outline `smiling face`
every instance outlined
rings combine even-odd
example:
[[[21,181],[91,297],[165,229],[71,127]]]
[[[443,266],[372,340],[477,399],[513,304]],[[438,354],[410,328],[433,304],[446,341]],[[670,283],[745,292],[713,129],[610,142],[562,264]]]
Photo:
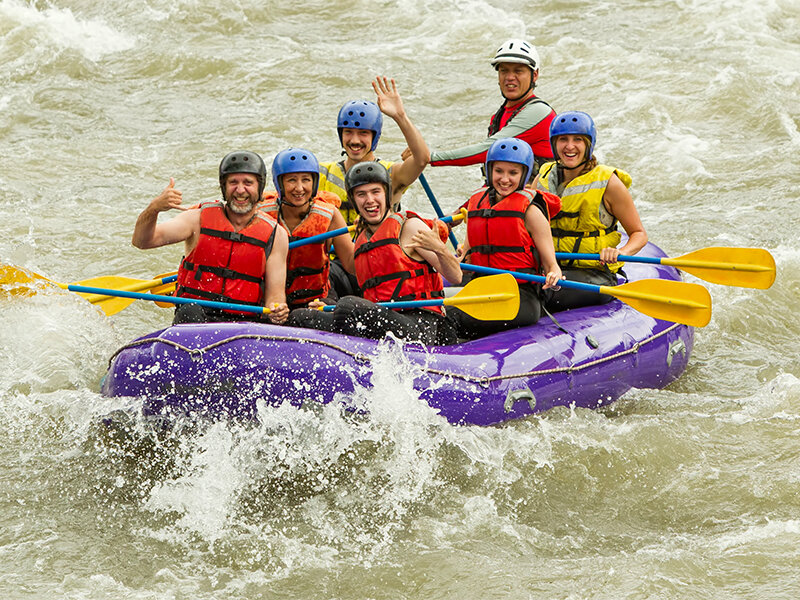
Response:
[[[498,84],[504,98],[511,101],[520,100],[525,97],[535,83],[538,78],[538,71],[533,71],[529,66],[519,63],[500,63],[497,68],[498,76]]]
[[[225,180],[225,199],[228,207],[233,213],[240,214],[246,214],[253,210],[259,200],[258,189],[259,191],[259,180],[255,175],[247,173],[234,173],[227,176]]]
[[[382,183],[368,183],[355,187],[352,191],[353,200],[360,216],[369,226],[381,224],[387,210],[386,189]]]
[[[342,145],[348,157],[352,160],[358,162],[365,160],[371,151],[372,140],[374,133],[370,130],[362,129],[342,128]]]
[[[495,161],[491,163],[491,182],[493,187],[501,199],[516,191],[522,187],[522,179],[526,170],[522,164],[503,161]]]
[[[584,136],[573,134],[558,136],[555,140],[555,148],[558,159],[566,169],[576,168],[588,158],[586,155],[588,146],[587,140]]]
[[[306,172],[289,173],[282,176],[281,181],[282,191],[281,198],[284,203],[294,207],[301,207],[311,200],[314,182],[313,174]]]

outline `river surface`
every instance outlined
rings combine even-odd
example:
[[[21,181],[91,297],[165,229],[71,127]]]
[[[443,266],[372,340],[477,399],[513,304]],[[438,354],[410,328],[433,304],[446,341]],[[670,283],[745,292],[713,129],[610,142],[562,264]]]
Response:
[[[310,147],[323,161],[340,156],[334,122],[339,107],[350,99],[374,97],[369,82],[375,75],[395,76],[409,114],[433,149],[460,146],[480,138],[500,99],[489,60],[498,44],[512,36],[534,41],[543,57],[538,92],[558,110],[584,109],[597,120],[599,159],[632,173],[634,197],[651,239],[674,257],[707,246],[765,247],[775,256],[779,276],[769,291],[709,285],[715,307],[710,325],[696,331],[695,352],[684,376],[664,390],[633,391],[604,411],[561,409],[494,428],[453,427],[431,412],[410,390],[396,361],[387,360],[378,373],[378,391],[363,392],[372,414],[356,422],[335,411],[272,410],[252,428],[222,423],[175,432],[157,432],[136,418],[112,431],[100,425],[103,414],[137,408],[137,400],[105,399],[97,392],[110,355],[126,341],[167,325],[172,312],[140,302],[109,318],[70,293],[43,290],[31,297],[0,297],[0,598],[173,599],[301,598],[370,599],[797,598],[800,587],[800,325],[795,308],[800,294],[800,4],[795,0],[510,1],[464,0],[311,3],[244,0],[0,1],[0,261],[65,283],[109,274],[146,279],[176,269],[181,248],[139,251],[129,244],[135,217],[173,176],[188,202],[216,199],[218,162],[227,151],[252,148],[268,160],[288,146]],[[444,210],[454,209],[481,182],[476,168],[429,168],[427,176]],[[379,145],[379,156],[394,160],[405,146],[398,127],[389,120]],[[419,184],[406,193],[408,207],[433,215]]]

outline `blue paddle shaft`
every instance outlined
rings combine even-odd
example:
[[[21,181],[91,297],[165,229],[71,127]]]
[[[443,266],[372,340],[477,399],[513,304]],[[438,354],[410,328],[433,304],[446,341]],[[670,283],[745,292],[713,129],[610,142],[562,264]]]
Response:
[[[600,260],[600,254],[578,253],[572,253],[556,252],[555,255],[557,260]],[[633,262],[653,264],[662,264],[662,258],[656,257],[619,255],[617,260],[620,262]]]
[[[87,286],[75,285],[69,284],[66,289],[73,292],[88,293],[108,296],[168,302],[174,304],[197,304],[211,308],[248,312],[262,314],[271,312],[268,308],[250,305],[221,302],[198,299],[153,294],[101,288]]]
[[[425,176],[421,173],[419,176],[419,180],[428,197],[431,204],[440,220],[447,222],[443,212],[430,187]],[[451,230],[449,233],[449,238],[453,246],[457,251],[458,245],[457,240]],[[450,220],[452,220],[451,216]]]
[[[414,308],[422,307],[439,306],[444,305],[444,299],[431,299],[429,300],[403,301],[387,302],[379,302],[375,304],[393,309]],[[325,312],[330,312],[334,310],[336,306],[334,305],[326,305],[321,309]]]
[[[498,274],[509,273],[517,279],[531,282],[542,283],[546,283],[546,278],[543,276],[504,270],[464,263],[461,263],[461,269],[464,270],[487,274]],[[564,288],[569,288],[598,293],[603,293],[600,286],[581,282],[565,280],[561,280],[558,285]]]
[[[306,245],[320,242],[333,237],[347,233],[349,233],[349,227],[338,228],[324,233],[294,241],[289,244],[290,249]],[[453,219],[453,215],[440,218],[439,220],[445,223],[450,223]],[[440,217],[442,212],[437,211]]]
[[[349,233],[349,227],[343,227],[306,238],[294,241],[289,244],[290,249],[314,243],[318,243],[333,237],[336,237],[343,234]]]

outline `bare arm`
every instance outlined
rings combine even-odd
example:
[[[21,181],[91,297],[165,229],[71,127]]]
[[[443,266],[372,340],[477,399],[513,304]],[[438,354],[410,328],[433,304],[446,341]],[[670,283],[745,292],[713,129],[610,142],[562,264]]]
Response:
[[[549,222],[539,208],[535,204],[528,207],[525,216],[525,222],[526,228],[533,239],[536,250],[538,251],[541,262],[541,266],[546,274],[546,281],[543,286],[543,290],[551,287],[555,287],[562,278],[562,273],[555,257],[555,251]]]
[[[333,238],[332,243],[337,256],[340,259],[345,270],[352,274],[355,273],[354,258],[354,245],[351,237],[349,233],[345,233]],[[342,228],[347,226],[341,213],[337,209],[327,231],[331,231]]]
[[[526,106],[499,131],[479,142],[452,150],[432,151],[430,160],[432,167],[445,166],[465,166],[484,163],[486,152],[493,143],[499,139],[510,137],[516,137],[529,143],[532,147],[537,158],[542,157],[548,158],[552,155],[549,149],[543,153],[542,148],[549,146],[549,139],[546,131],[537,134],[537,127],[551,115],[555,114],[548,105],[538,102],[532,102]]]
[[[456,285],[460,283],[462,278],[462,273],[459,262],[435,232],[430,229],[421,219],[414,218],[406,221],[400,235],[400,245],[412,259],[427,261],[431,266],[451,283]]]
[[[286,269],[288,250],[288,235],[282,227],[276,225],[276,232],[272,250],[266,262],[264,305],[270,308],[269,318],[273,323],[280,324],[284,323],[288,317],[289,310],[286,304],[285,288],[286,284]]]
[[[187,242],[187,246],[193,246],[199,233],[199,210],[195,209],[191,210],[182,204],[182,193],[174,187],[175,183],[172,177],[168,185],[142,212],[137,219],[132,238],[132,244],[136,247],[142,249],[154,248],[183,241]],[[159,213],[167,211],[175,208],[184,212],[172,219],[161,224],[157,223]]]
[[[611,214],[615,216],[629,236],[627,243],[622,248],[603,248],[600,253],[602,263],[616,263],[618,255],[635,255],[646,245],[648,238],[629,190],[616,175],[612,175],[608,183],[603,199],[605,206]]]
[[[463,243],[458,246],[457,252],[457,256],[461,262],[465,262],[469,251],[471,247],[469,240],[468,233],[468,229]],[[465,219],[463,223],[467,223],[467,219]]]
[[[430,160],[430,152],[421,134],[408,117],[406,113],[394,79],[377,77],[371,84],[377,95],[377,102],[381,111],[395,121],[403,134],[411,154],[402,163],[393,165],[391,171],[393,194],[401,193],[416,180]]]

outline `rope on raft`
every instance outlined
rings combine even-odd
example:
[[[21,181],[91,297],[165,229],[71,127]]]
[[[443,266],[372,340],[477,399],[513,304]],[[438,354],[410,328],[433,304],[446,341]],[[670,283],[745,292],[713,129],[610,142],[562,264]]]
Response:
[[[624,356],[637,353],[641,347],[652,342],[682,326],[678,323],[673,325],[645,339],[635,343],[631,348],[597,359],[580,364],[548,369],[532,370],[523,373],[481,377],[423,366],[417,366],[422,371],[429,374],[458,379],[486,387],[493,382],[511,379],[526,378],[561,373],[572,373],[587,369]],[[242,334],[221,340],[202,348],[191,349],[176,342],[158,337],[141,339],[127,344],[118,349],[109,359],[109,368],[114,358],[125,349],[152,343],[161,343],[186,352],[195,360],[201,360],[204,353],[226,344],[245,339],[284,342],[288,341],[315,344],[339,351],[362,363],[370,363],[372,359],[371,355],[352,351],[333,343],[317,339],[261,334]]]

